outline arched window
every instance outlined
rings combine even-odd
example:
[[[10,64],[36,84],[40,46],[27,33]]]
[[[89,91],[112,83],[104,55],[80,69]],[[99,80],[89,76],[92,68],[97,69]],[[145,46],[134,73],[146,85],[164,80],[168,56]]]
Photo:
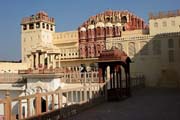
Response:
[[[99,27],[96,28],[96,33],[98,36],[101,35],[101,28]]]
[[[134,42],[130,42],[128,45],[128,50],[129,56],[134,56],[136,52],[135,45],[135,43]]]
[[[47,31],[49,28],[49,24],[47,24],[46,27]]]
[[[27,24],[23,25],[23,30],[27,30],[27,25],[25,25]]]
[[[36,23],[36,28],[40,28],[40,23],[38,23],[40,22]]]
[[[45,28],[45,23],[42,23],[42,27]]]
[[[109,21],[111,20],[110,17],[108,17],[104,20],[107,22],[111,22]]]
[[[124,16],[122,17],[121,18],[121,22],[123,23],[127,23],[127,18],[128,17]]]

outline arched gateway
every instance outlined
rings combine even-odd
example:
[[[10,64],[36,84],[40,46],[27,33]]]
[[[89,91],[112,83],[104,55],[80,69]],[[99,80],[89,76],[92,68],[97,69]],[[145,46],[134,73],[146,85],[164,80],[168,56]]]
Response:
[[[127,97],[131,96],[130,85],[130,64],[131,60],[130,59],[126,54],[125,52],[121,51],[116,48],[112,48],[111,50],[106,50],[101,53],[99,57],[98,63],[99,69],[99,82],[106,82],[107,84],[106,83],[107,96],[108,101],[117,100],[119,100],[125,97]],[[124,75],[124,79],[122,79],[123,73]],[[109,75],[109,79],[108,81],[108,77]],[[110,69],[107,69],[108,68]],[[122,72],[123,71],[125,72]]]

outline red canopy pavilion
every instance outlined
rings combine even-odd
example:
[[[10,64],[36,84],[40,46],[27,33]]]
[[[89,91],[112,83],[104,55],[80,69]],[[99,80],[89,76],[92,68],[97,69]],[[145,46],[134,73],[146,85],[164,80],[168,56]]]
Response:
[[[123,98],[131,96],[130,85],[130,64],[131,60],[130,59],[124,51],[121,51],[115,47],[110,50],[106,50],[101,53],[99,57],[98,63],[99,71],[99,82],[107,82],[105,90],[106,90],[107,99],[108,101],[119,100]],[[107,68],[108,66],[109,68],[110,80],[105,81],[108,73]],[[125,80],[122,80],[122,74],[126,75],[125,76]],[[108,89],[107,84],[109,84],[109,88]],[[125,72],[122,72],[123,71]]]

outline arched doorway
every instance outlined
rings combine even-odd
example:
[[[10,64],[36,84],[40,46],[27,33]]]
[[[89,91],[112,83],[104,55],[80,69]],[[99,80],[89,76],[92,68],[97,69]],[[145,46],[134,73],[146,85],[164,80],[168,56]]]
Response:
[[[46,112],[46,99],[43,97],[41,97],[41,113]],[[43,89],[42,88],[38,86],[38,87],[35,88],[35,91],[39,93],[42,93],[43,91]],[[33,106],[35,110],[36,108],[36,97],[33,101]]]

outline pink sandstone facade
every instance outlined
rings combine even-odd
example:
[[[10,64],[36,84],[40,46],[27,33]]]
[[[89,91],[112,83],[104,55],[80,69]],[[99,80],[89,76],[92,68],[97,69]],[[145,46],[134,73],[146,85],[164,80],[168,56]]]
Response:
[[[105,44],[106,38],[113,37],[121,37],[121,31],[128,31],[140,29],[145,29],[146,27],[144,20],[141,18],[128,11],[115,11],[109,10],[91,17],[86,21],[78,28],[79,36],[79,43],[80,57],[83,58],[89,58],[98,57],[103,50],[105,50]]]

